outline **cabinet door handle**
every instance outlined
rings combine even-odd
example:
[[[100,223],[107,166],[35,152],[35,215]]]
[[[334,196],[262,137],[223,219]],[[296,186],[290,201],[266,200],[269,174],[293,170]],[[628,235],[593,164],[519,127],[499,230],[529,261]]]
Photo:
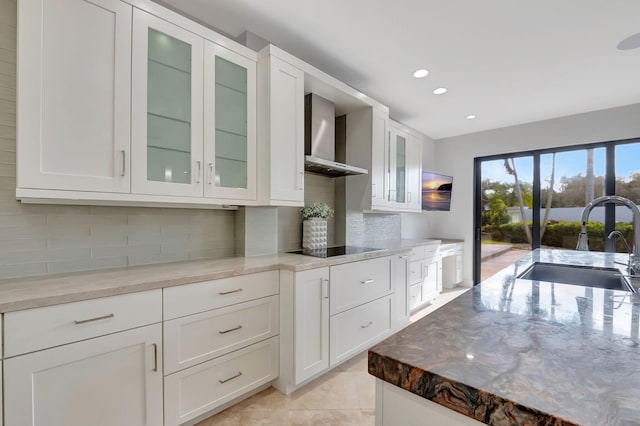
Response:
[[[407,202],[410,203],[411,203],[411,192],[407,192]]]
[[[377,190],[377,185],[374,183],[372,183],[372,198],[376,198]]]
[[[73,322],[77,325],[92,322],[106,319],[115,317],[114,316],[113,312],[109,314],[105,315],[88,319],[80,320],[76,320]]]
[[[243,291],[242,287],[237,289],[226,291],[221,291],[220,290],[219,295],[226,295]]]
[[[367,324],[359,326],[363,329],[370,327],[372,324],[373,326],[373,322],[371,321],[370,320]]]
[[[196,161],[196,183],[200,183],[201,181],[201,161]]]
[[[374,279],[368,279],[360,282],[362,283],[360,284],[369,284],[374,282]]]
[[[298,188],[296,189],[303,190],[304,188],[304,173],[305,172],[302,171],[298,172]]]
[[[213,184],[214,170],[214,164],[213,162],[209,162],[209,175],[208,184]]]
[[[158,345],[154,343],[155,344],[152,344],[154,351],[154,366],[152,370],[153,372],[157,372],[158,370]]]
[[[325,299],[329,299],[329,280],[327,279],[322,279],[322,288],[323,298]]]
[[[121,150],[121,176],[124,177],[126,172],[126,154],[125,150]]]
[[[424,266],[423,269],[423,273],[425,277],[428,277],[429,275],[429,271],[427,266]]]
[[[242,376],[242,372],[240,370],[237,374],[226,379],[219,380],[219,383],[222,384],[223,384],[239,377]]]
[[[242,329],[242,325],[239,325],[233,328],[222,331],[219,331],[219,334],[226,334],[230,332],[236,331]]]

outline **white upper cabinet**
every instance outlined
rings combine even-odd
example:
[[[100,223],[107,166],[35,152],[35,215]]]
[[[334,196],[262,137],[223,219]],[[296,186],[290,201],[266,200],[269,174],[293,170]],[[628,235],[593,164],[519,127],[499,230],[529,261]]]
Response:
[[[18,10],[18,86],[17,189],[48,189],[126,193],[130,192],[130,111],[131,25],[132,7],[120,1],[108,0],[66,0],[62,1],[20,0]]]
[[[125,2],[118,0],[19,0],[18,170],[16,196],[24,201],[82,204],[131,205],[182,205],[190,207],[204,207],[225,204],[256,204],[257,194],[256,132],[256,53],[200,25],[162,7],[145,2]]]
[[[372,113],[372,139],[371,167],[369,172],[371,176],[371,199],[372,209],[387,207],[389,200],[385,197],[389,184],[388,179],[388,175],[385,171],[388,163],[388,156],[385,147],[387,141],[388,114],[373,108]]]
[[[349,176],[346,180],[346,202],[349,210],[386,210],[389,203],[387,195],[389,186],[388,177],[388,130],[389,120],[387,112],[373,107],[366,107],[347,114],[346,131],[346,141],[347,163],[369,170],[367,175]]]
[[[267,205],[298,206],[304,205],[304,72],[271,53],[271,45],[260,51],[258,62],[259,118],[258,122],[259,134],[259,148],[260,204]]]
[[[204,75],[204,154],[206,183],[205,188],[205,196],[214,198],[256,200],[256,62],[206,40],[205,44]]]
[[[422,139],[408,129],[395,122],[390,122],[389,138],[387,148],[387,153],[389,161],[387,173],[389,185],[386,194],[387,206],[393,210],[414,211],[421,212],[421,192],[422,148]]]
[[[203,97],[203,38],[168,22],[136,9],[133,17],[132,123],[133,193],[181,196],[203,196],[203,117],[202,113]]]

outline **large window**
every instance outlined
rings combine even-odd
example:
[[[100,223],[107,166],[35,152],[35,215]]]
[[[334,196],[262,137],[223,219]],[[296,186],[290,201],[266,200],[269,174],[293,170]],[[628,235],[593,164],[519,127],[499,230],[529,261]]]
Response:
[[[585,205],[594,199],[603,195],[620,195],[640,205],[640,141],[620,141],[477,158],[475,166],[475,234],[474,281],[479,282],[521,257],[528,251],[539,247],[559,249],[575,249],[581,224],[580,219]],[[632,218],[630,210],[624,206],[607,205],[594,208],[590,215],[588,226],[590,250],[626,252],[624,242],[606,238],[614,230],[621,231],[629,245],[632,245]]]

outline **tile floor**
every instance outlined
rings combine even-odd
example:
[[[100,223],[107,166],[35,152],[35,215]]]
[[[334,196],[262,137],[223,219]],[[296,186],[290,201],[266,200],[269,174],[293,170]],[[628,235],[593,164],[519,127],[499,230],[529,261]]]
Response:
[[[269,388],[197,424],[196,426],[313,426],[319,425],[336,426],[373,426],[375,417],[375,380],[367,371],[367,351],[358,355],[288,396],[282,394],[274,388]],[[411,317],[412,322],[424,317],[469,289],[461,287],[445,290],[432,304]]]

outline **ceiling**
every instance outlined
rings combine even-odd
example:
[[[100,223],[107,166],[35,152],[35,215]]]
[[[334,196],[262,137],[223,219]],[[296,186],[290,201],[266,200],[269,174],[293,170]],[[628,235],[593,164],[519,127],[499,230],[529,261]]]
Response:
[[[388,106],[392,117],[436,139],[640,102],[640,49],[618,50],[616,45],[625,38],[640,31],[640,1],[634,0],[396,0],[163,0],[167,4],[236,37],[246,30],[254,33]],[[431,71],[424,79],[414,79],[411,74],[421,67]],[[438,96],[431,93],[436,87],[447,87],[448,93]],[[473,121],[464,118],[470,114],[478,115]]]

